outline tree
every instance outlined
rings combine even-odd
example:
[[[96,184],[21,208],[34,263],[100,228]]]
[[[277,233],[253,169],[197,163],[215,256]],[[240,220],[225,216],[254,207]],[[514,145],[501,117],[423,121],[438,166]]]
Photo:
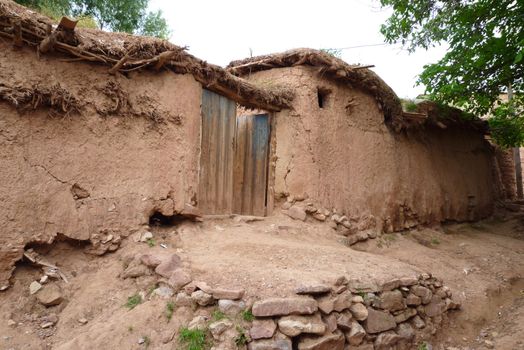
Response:
[[[437,101],[459,107],[478,116],[491,115],[489,120],[492,134],[497,142],[504,146],[515,146],[524,144],[524,81],[524,1],[518,0],[380,0],[382,6],[392,6],[393,14],[380,29],[388,43],[401,43],[411,52],[418,48],[426,49],[445,42],[449,45],[449,49],[443,58],[437,63],[426,65],[418,80],[418,84],[425,84],[428,95]],[[508,87],[514,91],[514,99],[508,103],[500,95],[508,92]]]
[[[170,32],[167,23],[161,11],[153,12],[147,12],[147,7],[150,0],[15,0],[21,4],[33,8],[55,19],[57,19],[64,15],[80,18],[90,18],[94,20],[99,28],[104,30],[117,31],[143,35],[154,36],[164,39],[168,39]]]

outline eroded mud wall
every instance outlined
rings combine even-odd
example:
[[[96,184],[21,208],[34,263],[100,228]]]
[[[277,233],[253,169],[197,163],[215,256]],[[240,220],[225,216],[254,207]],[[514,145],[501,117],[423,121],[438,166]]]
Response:
[[[67,91],[80,111],[64,115],[61,106],[48,108],[51,101],[41,101],[46,95],[33,94],[27,102],[21,97],[4,93],[0,101],[0,228],[0,286],[4,286],[16,260],[20,258],[25,245],[30,242],[51,242],[58,233],[78,240],[91,240],[96,254],[114,248],[121,236],[127,236],[142,225],[148,223],[149,215],[156,210],[168,216],[182,209],[193,197],[198,186],[198,173],[201,85],[189,75],[177,75],[167,72],[143,72],[125,76],[108,74],[108,68],[82,63],[68,63],[59,61],[60,57],[43,57],[38,59],[32,49],[12,50],[11,46],[0,41],[0,88],[29,94],[33,91]],[[42,105],[35,110],[31,108],[35,105]]]
[[[306,194],[320,205],[346,215],[360,229],[376,228],[388,231],[402,229],[422,223],[433,223],[446,220],[472,220],[488,215],[492,210],[494,195],[492,184],[492,153],[481,135],[472,131],[447,129],[429,129],[407,135],[395,134],[385,126],[382,113],[373,98],[357,89],[341,85],[320,77],[315,69],[304,66],[278,69],[257,73],[248,78],[262,84],[281,84],[293,87],[297,94],[293,111],[278,113],[276,117],[276,152],[275,193],[288,193],[295,196]],[[322,101],[322,108],[318,102],[319,94]]]

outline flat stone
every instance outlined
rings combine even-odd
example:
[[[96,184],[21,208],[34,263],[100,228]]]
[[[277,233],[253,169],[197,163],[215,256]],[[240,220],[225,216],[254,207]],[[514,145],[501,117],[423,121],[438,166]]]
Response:
[[[301,295],[308,294],[312,295],[323,294],[327,293],[331,291],[331,287],[329,285],[323,284],[309,284],[305,285],[301,285],[299,286],[295,289],[295,293]]]
[[[204,306],[210,305],[214,303],[214,299],[213,299],[212,295],[208,294],[201,290],[197,290],[191,294],[191,299],[199,305]]]
[[[433,317],[441,315],[446,309],[446,305],[444,301],[439,297],[435,295],[432,298],[431,302],[424,307],[425,314],[430,317]]]
[[[394,317],[388,312],[384,312],[375,310],[371,308],[368,308],[368,316],[364,323],[364,326],[367,332],[373,334],[383,332],[395,328],[397,324],[396,323]]]
[[[333,309],[338,312],[340,312],[349,308],[352,304],[352,296],[350,292],[346,291],[338,295],[334,298],[334,304]]]
[[[150,273],[150,271],[148,267],[139,263],[135,261],[134,261],[122,272],[121,277],[124,279],[131,278],[135,278],[143,276],[151,274]]]
[[[52,322],[45,322],[41,324],[41,328],[45,329],[54,326],[54,323]]]
[[[364,300],[362,296],[358,295],[357,296],[353,296],[351,300],[353,304],[354,303],[364,303]]]
[[[409,341],[410,341],[415,337],[415,333],[413,327],[408,323],[402,323],[400,324],[399,324],[396,330],[397,334],[403,339]]]
[[[352,316],[353,315],[349,312],[346,312],[339,314],[337,318],[336,319],[336,323],[338,327],[342,330],[350,330],[353,323]]]
[[[393,291],[387,291],[382,293],[379,298],[379,308],[391,311],[396,311],[405,309],[406,307],[402,293],[398,289]]]
[[[397,323],[398,324],[406,321],[417,314],[417,310],[413,308],[407,308],[406,310],[394,316],[395,320]]]
[[[139,241],[142,242],[147,242],[148,240],[153,238],[153,234],[150,232],[148,231],[141,234]]]
[[[406,298],[406,304],[409,306],[417,306],[421,304],[421,302],[422,302],[420,297],[410,293]]]
[[[174,270],[170,277],[168,281],[168,284],[176,291],[180,290],[180,289],[191,282],[191,278],[190,274],[187,270],[179,268]]]
[[[363,304],[359,303],[352,304],[349,308],[354,319],[361,321],[365,320],[368,316],[368,309]]]
[[[283,336],[276,339],[258,340],[253,341],[248,344],[248,350],[292,350],[292,343],[290,339],[286,337],[285,339]]]
[[[227,319],[223,319],[209,324],[208,328],[210,332],[215,340],[219,340],[222,333],[233,326],[233,322]]]
[[[322,213],[317,212],[312,215],[314,219],[319,220],[317,221],[322,221],[322,222],[326,220],[326,215],[325,215]]]
[[[195,285],[196,288],[201,290],[208,294],[212,294],[213,293],[213,289],[205,282],[201,281],[197,281],[196,280]]]
[[[30,283],[29,290],[31,295],[32,295],[38,292],[42,287],[42,285],[38,282],[34,281]]]
[[[409,287],[418,283],[418,278],[415,276],[411,276],[413,277],[403,277],[399,279],[400,285],[401,286]]]
[[[318,301],[318,307],[322,313],[326,314],[330,314],[334,309],[334,299],[330,296],[324,296],[326,297],[319,298]]]
[[[418,285],[416,285],[411,287],[411,292],[415,295],[420,297],[421,299],[422,304],[427,304],[431,301],[432,297],[432,293],[431,290],[425,287]]]
[[[195,329],[205,330],[207,325],[207,317],[203,316],[196,316],[189,323],[187,328],[190,330],[197,330]]]
[[[315,299],[309,298],[270,298],[264,300],[258,301],[254,303],[252,310],[253,315],[257,317],[282,316],[293,314],[312,314],[318,310],[318,305]]]
[[[215,288],[212,290],[212,294],[215,299],[221,299],[238,300],[242,298],[244,296],[245,290],[241,288]]]
[[[359,322],[353,321],[350,329],[345,335],[346,339],[349,344],[354,346],[359,345],[361,344],[363,340],[366,335],[366,332]]]
[[[273,319],[255,319],[249,332],[252,339],[254,340],[271,338],[274,334],[277,326]]]
[[[155,272],[159,275],[166,278],[170,278],[174,271],[177,269],[182,267],[182,262],[180,257],[176,254],[172,254],[172,255],[163,261],[155,268]]]
[[[322,334],[325,332],[326,328],[325,324],[322,321],[319,314],[315,314],[314,316],[304,316],[292,315],[283,317],[278,320],[278,324],[280,332],[290,337],[294,337],[299,335],[303,333],[318,334]]]
[[[327,332],[332,333],[337,329],[337,318],[338,314],[336,313],[332,313],[328,315],[327,315],[323,318],[325,325],[326,323],[327,328]]]
[[[382,284],[381,289],[383,291],[391,291],[398,288],[400,285],[400,279],[392,279]]]
[[[180,306],[191,306],[193,303],[193,299],[188,295],[184,292],[179,292],[176,297],[175,300],[175,305]]]
[[[298,206],[294,205],[287,210],[283,211],[284,213],[293,219],[303,221],[307,220],[306,219],[307,215],[304,209]]]
[[[374,343],[375,349],[376,350],[388,350],[390,349],[401,340],[401,337],[393,331],[390,331],[379,334]]]
[[[84,325],[88,323],[88,320],[85,318],[80,318],[77,320],[80,324]]]
[[[237,301],[225,299],[222,299],[218,301],[218,306],[219,310],[227,315],[232,316],[234,316],[246,309],[246,305],[244,301]]]
[[[344,348],[345,339],[343,334],[337,331],[336,333],[324,335],[325,336],[319,337],[305,336],[300,339],[298,343],[298,350],[343,350]]]
[[[53,284],[48,284],[41,289],[36,295],[39,302],[43,305],[48,307],[51,306],[59,305],[63,300],[62,294],[60,289],[57,285]]]
[[[155,268],[162,263],[162,259],[159,256],[151,254],[142,254],[139,259],[141,263],[147,266],[148,267]]]
[[[8,327],[16,327],[17,324],[16,321],[15,321],[11,319],[10,318],[7,322]]]

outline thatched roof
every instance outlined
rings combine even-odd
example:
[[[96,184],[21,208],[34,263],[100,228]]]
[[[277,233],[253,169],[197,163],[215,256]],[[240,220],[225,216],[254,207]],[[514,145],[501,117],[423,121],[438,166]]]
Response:
[[[230,73],[239,76],[245,76],[260,71],[276,68],[289,67],[303,65],[317,67],[320,74],[326,77],[361,89],[369,93],[374,96],[384,111],[386,122],[397,130],[403,129],[403,117],[402,108],[400,100],[393,90],[375,73],[371,70],[364,66],[352,65],[327,53],[318,50],[301,48],[303,49],[295,49],[280,53],[249,58],[241,60],[233,61],[229,64],[227,68]]]
[[[17,4],[10,0],[0,0],[0,37],[11,39],[15,46],[29,45],[37,49],[38,54],[45,54],[52,50],[71,58],[70,61],[88,61],[108,66],[110,73],[131,71],[143,69],[151,69],[156,70],[167,69],[180,74],[191,74],[206,88],[228,97],[249,108],[256,108],[274,111],[290,107],[293,96],[288,92],[267,90],[258,87],[229,73],[221,67],[210,64],[195,57],[186,52],[185,48],[179,47],[166,41],[149,37],[141,37],[123,33],[109,33],[98,30],[77,28],[72,30],[62,26],[58,26],[49,18]]]

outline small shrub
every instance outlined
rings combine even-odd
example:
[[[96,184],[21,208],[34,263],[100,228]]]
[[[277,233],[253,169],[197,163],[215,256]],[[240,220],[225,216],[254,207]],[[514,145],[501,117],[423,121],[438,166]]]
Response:
[[[144,341],[144,347],[145,349],[149,348],[149,347],[151,343],[151,339],[147,336],[144,336],[142,337]]]
[[[418,345],[418,350],[429,350],[428,344],[425,342],[423,342]]]
[[[251,311],[252,310],[245,310],[243,311],[242,312],[242,319],[248,322],[252,322],[254,320],[254,316]]]
[[[212,314],[212,317],[213,321],[218,321],[223,319],[226,318],[226,314],[219,310],[214,310]]]
[[[237,337],[235,337],[234,341],[237,346],[242,346],[246,344],[247,344],[248,340],[246,335],[244,329],[238,326],[236,328],[238,333]]]
[[[125,305],[130,310],[134,308],[141,303],[142,303],[142,297],[137,293],[129,297]]]
[[[440,244],[440,240],[438,238],[434,237],[431,239],[431,244],[436,245]]]
[[[154,239],[150,238],[148,240],[147,238],[147,243],[149,247],[154,247],[156,245],[156,241],[155,243]]]
[[[171,320],[174,312],[175,307],[175,303],[171,301],[166,304],[166,316],[169,322]]]
[[[206,335],[204,330],[198,329],[190,330],[186,328],[182,328],[180,331],[179,340],[185,347],[186,350],[204,350],[206,345]]]
[[[134,330],[133,326],[128,326],[128,330],[131,334]]]

